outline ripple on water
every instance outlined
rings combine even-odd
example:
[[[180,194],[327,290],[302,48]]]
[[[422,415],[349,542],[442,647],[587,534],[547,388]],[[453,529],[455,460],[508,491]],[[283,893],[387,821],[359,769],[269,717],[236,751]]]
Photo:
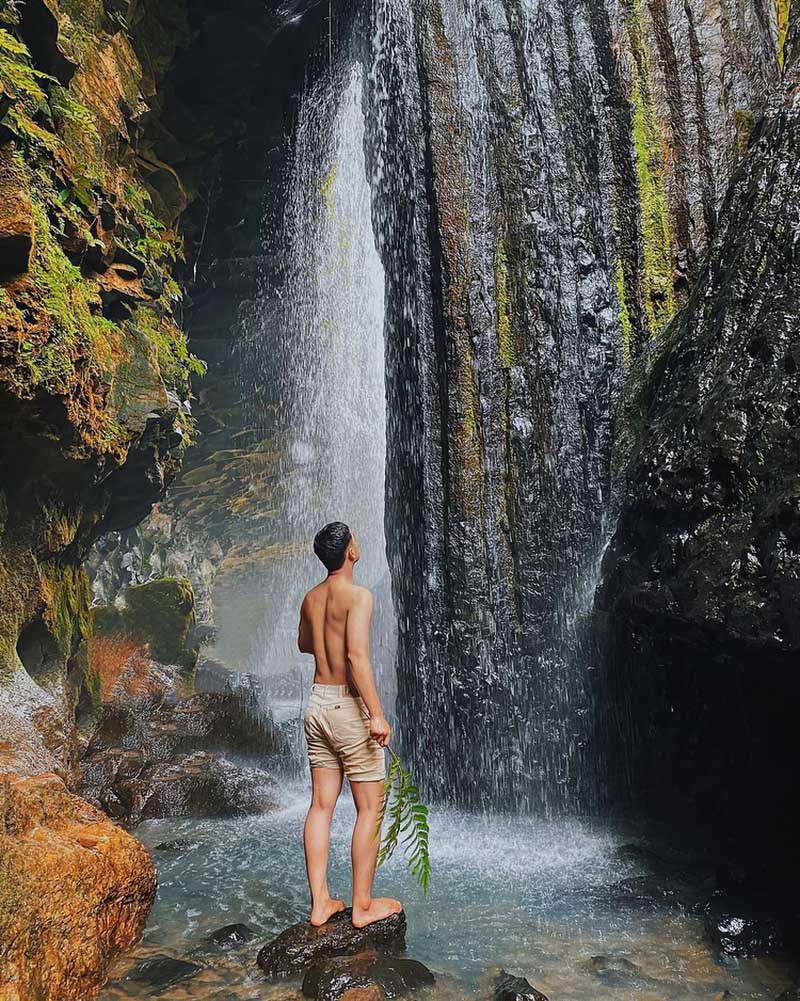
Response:
[[[625,835],[609,825],[579,821],[476,816],[443,809],[431,817],[433,886],[425,900],[398,858],[378,873],[379,891],[403,899],[408,916],[408,953],[441,974],[438,984],[424,995],[434,1001],[489,996],[479,977],[487,969],[500,966],[528,977],[555,1001],[710,1000],[730,989],[741,1000],[770,1001],[790,982],[790,970],[778,961],[718,962],[705,945],[701,918],[670,901],[645,900],[617,884],[645,873],[642,862],[619,850]],[[175,819],[147,822],[135,832],[152,851],[159,870],[159,891],[142,944],[113,968],[115,980],[102,996],[105,1000],[152,996],[120,978],[144,957],[159,954],[189,958],[205,967],[196,977],[168,988],[169,999],[298,999],[296,985],[266,986],[257,973],[254,957],[263,941],[306,916],[308,904],[302,847],[302,826],[306,808],[305,789],[291,788],[279,813],[235,819]],[[332,893],[349,896],[349,841],[354,809],[346,793],[335,817],[331,839],[330,879]],[[257,933],[253,941],[228,953],[204,941],[215,929],[241,920]],[[157,851],[154,846],[177,839],[189,842],[183,850]]]

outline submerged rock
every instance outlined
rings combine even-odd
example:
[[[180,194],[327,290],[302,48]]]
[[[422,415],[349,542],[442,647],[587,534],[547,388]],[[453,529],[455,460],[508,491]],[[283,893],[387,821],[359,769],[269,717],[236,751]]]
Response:
[[[339,1001],[354,991],[380,988],[380,997],[395,998],[435,982],[434,975],[422,963],[403,957],[383,955],[374,951],[366,951],[353,956],[340,956],[323,960],[314,964],[306,971],[302,986],[303,996],[319,1001]]]
[[[196,847],[197,843],[188,839],[178,838],[169,841],[161,842],[155,845],[152,850],[165,853],[176,854],[182,853]]]
[[[516,977],[502,970],[494,982],[494,1001],[548,1001],[547,997],[530,984],[526,978]]]
[[[156,989],[163,989],[198,973],[203,968],[197,964],[167,956],[155,956],[141,963],[126,975],[125,980],[143,984]]]
[[[361,929],[356,928],[351,924],[352,910],[348,908],[320,927],[314,927],[306,922],[300,922],[287,929],[261,949],[257,958],[258,966],[267,977],[285,977],[299,974],[318,961],[344,955],[351,956],[369,950],[392,954],[404,952],[405,946],[406,919],[403,911]]]

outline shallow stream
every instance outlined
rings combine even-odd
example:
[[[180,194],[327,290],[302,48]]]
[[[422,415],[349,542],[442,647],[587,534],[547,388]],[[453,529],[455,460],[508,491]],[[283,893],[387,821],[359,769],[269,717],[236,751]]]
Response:
[[[527,977],[553,1001],[689,1001],[696,998],[774,999],[788,986],[795,971],[780,960],[727,960],[716,956],[704,938],[703,921],[695,906],[709,894],[711,872],[700,862],[676,851],[656,853],[629,829],[608,823],[473,815],[452,811],[435,811],[431,823],[433,886],[425,900],[398,859],[378,872],[377,892],[402,898],[408,918],[408,955],[428,965],[438,975],[437,985],[424,995],[434,1001],[489,997],[487,971],[496,966]],[[103,1000],[156,996],[174,999],[299,999],[298,984],[268,985],[260,975],[254,959],[263,942],[306,915],[308,906],[302,847],[302,826],[306,808],[306,792],[300,785],[286,788],[283,809],[272,814],[236,819],[181,819],[146,822],[135,832],[151,851],[159,870],[159,892],[141,945],[117,962]],[[197,974],[159,991],[126,978],[139,962],[155,955],[177,956],[203,967]],[[352,805],[346,788],[335,817],[331,847],[330,882],[332,893],[347,897]],[[206,942],[211,931],[236,922],[246,923],[257,935],[247,944],[227,952]],[[187,843],[170,850],[156,847],[178,839]]]

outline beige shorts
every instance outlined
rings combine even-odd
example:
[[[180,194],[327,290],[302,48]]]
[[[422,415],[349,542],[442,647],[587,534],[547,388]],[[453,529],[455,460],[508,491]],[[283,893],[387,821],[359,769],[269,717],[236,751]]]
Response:
[[[310,767],[343,770],[349,781],[378,781],[385,779],[385,752],[369,734],[369,717],[362,699],[353,695],[348,686],[314,684],[304,719],[304,727],[308,748]]]

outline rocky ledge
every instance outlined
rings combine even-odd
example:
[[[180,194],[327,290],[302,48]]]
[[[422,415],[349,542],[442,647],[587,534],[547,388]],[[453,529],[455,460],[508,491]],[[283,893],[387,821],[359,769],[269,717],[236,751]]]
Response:
[[[156,894],[156,873],[146,849],[94,807],[69,793],[59,776],[50,773],[28,778],[12,774],[0,775],[0,998],[16,1001],[44,997],[61,1001],[89,1001],[97,996],[112,958],[138,940]]]

